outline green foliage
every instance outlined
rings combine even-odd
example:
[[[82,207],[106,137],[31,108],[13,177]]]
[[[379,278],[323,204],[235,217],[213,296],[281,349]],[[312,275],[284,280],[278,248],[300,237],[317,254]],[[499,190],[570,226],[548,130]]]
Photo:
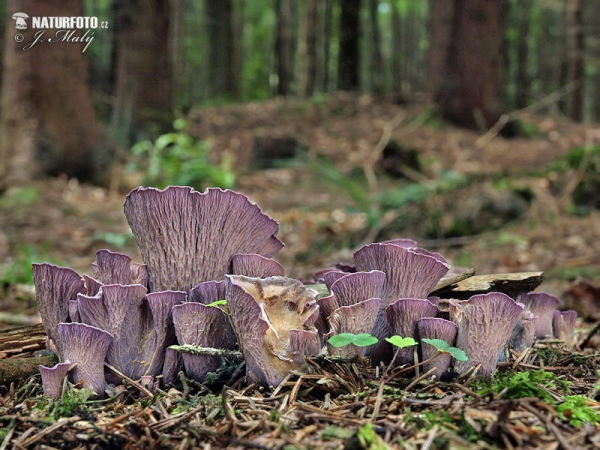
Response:
[[[216,307],[223,306],[227,304],[227,300],[223,299],[224,300],[218,300],[208,304],[206,306],[212,307]]]
[[[395,346],[401,349],[407,347],[417,345],[417,342],[411,337],[403,337],[396,335],[394,335],[389,338],[385,338],[386,341]]]
[[[354,433],[351,429],[332,425],[326,428],[321,434],[321,438],[324,440],[329,440],[348,439],[352,437]]]
[[[83,388],[83,389],[68,388],[65,391],[61,398],[57,400],[53,400],[48,397],[44,396],[43,400],[36,406],[47,411],[46,415],[50,421],[55,421],[62,417],[71,417],[75,415],[86,417],[90,415],[91,403],[87,401],[96,394],[92,390]]]
[[[591,405],[593,402],[588,398],[582,395],[572,395],[564,398],[562,403],[558,405],[557,412],[560,418],[567,421],[573,426],[580,427],[587,423],[594,425],[600,422],[600,414],[593,409]]]
[[[130,230],[124,233],[117,233],[105,231],[98,231],[94,232],[90,238],[91,243],[99,242],[103,242],[117,248],[121,249],[125,247],[130,243],[134,242],[134,235]]]
[[[132,154],[134,159],[133,168],[144,172],[144,183],[162,188],[172,184],[190,186],[202,190],[207,187],[233,188],[235,183],[235,175],[232,168],[232,159],[224,157],[223,162],[218,166],[211,163],[208,157],[208,143],[196,139],[187,132],[187,125],[184,120],[179,119],[174,122],[174,132],[161,135],[153,142],[147,140],[139,142],[132,147]]]
[[[435,347],[439,352],[449,354],[454,358],[459,361],[468,361],[468,358],[465,352],[461,349],[452,346],[444,340],[438,339],[433,339],[423,338],[422,341],[426,343]]]
[[[550,389],[554,390],[561,389],[568,391],[569,382],[559,379],[555,374],[541,370],[533,371],[520,372],[515,374],[509,373],[499,373],[495,376],[490,385],[482,388],[478,393],[484,395],[491,393],[496,394],[503,393],[502,398],[507,399],[517,399],[529,397],[534,397],[544,401],[550,404],[555,404],[556,400],[549,392]]]
[[[33,205],[39,198],[39,193],[34,187],[14,187],[7,190],[0,198],[0,209],[7,209],[24,208]]]
[[[18,247],[14,258],[5,262],[4,264],[0,264],[0,286],[4,285],[25,284],[33,284],[33,277],[31,267],[34,262],[45,261],[55,264],[60,265],[60,261],[48,255],[47,251],[48,245],[37,246],[31,244]]]
[[[328,341],[329,344],[337,348],[346,346],[352,344],[358,347],[364,347],[376,344],[379,340],[377,338],[368,333],[352,334],[354,333],[340,333],[329,338]]]
[[[361,448],[367,450],[389,450],[390,447],[385,443],[381,437],[377,435],[377,434],[373,428],[371,422],[367,422],[357,430],[356,436],[359,442]]]

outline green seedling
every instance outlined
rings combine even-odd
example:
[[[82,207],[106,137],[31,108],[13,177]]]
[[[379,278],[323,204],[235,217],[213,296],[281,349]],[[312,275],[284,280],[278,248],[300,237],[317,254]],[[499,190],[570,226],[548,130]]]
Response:
[[[218,300],[206,305],[206,306],[213,307],[217,307],[224,306],[227,304],[227,300],[226,300],[222,299],[224,300]]]
[[[452,346],[444,340],[438,339],[433,339],[423,338],[421,342],[434,346],[439,352],[443,354],[447,354],[459,361],[467,361],[468,358],[465,352],[461,349]]]
[[[410,337],[406,337],[404,338],[400,336],[396,335],[393,336],[389,338],[385,338],[386,341],[400,349],[411,346],[417,345],[417,343],[414,339]]]
[[[358,334],[350,333],[339,333],[341,334],[335,335],[328,339],[328,343],[334,347],[338,348],[346,346],[352,344],[358,347],[365,347],[376,344],[379,340],[377,338],[368,333],[362,333]]]

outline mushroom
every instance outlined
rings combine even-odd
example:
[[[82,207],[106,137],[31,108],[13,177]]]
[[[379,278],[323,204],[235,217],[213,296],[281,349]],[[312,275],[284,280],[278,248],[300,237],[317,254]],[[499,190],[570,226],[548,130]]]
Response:
[[[64,362],[68,361],[76,365],[70,372],[70,378],[73,383],[82,383],[84,388],[92,389],[98,397],[103,398],[105,386],[104,369],[104,362],[109,347],[113,341],[113,337],[110,333],[95,327],[80,323],[59,323],[57,329],[64,356]]]
[[[229,322],[227,315],[218,307],[206,305],[194,302],[187,302],[173,307],[173,320],[178,343],[182,345],[193,345],[212,348],[231,349],[235,348],[236,344],[235,334]],[[199,382],[204,382],[207,373],[215,371],[221,366],[221,358],[217,356],[194,355],[185,353],[182,356],[186,375]]]
[[[417,321],[417,329],[419,339],[427,338],[428,339],[440,339],[446,342],[451,346],[454,346],[458,328],[456,324],[450,321],[441,318],[431,317],[423,317]],[[452,362],[452,356],[448,354],[441,354],[429,363],[424,364],[423,368],[424,372],[428,372],[432,368],[436,369],[433,374],[439,381],[446,374],[450,367]],[[437,355],[438,351],[434,346],[423,343],[421,345],[422,359],[425,361]]]
[[[284,246],[275,236],[278,231],[278,223],[263,213],[258,206],[241,194],[212,187],[201,194],[190,187],[170,186],[163,190],[152,188],[136,188],[128,194],[124,207],[126,216],[140,249],[144,262],[148,265],[150,291],[167,290],[187,291],[201,282],[222,279],[229,271],[231,259],[236,253],[256,253],[270,258]]]
[[[178,351],[170,348],[166,348],[165,357],[164,361],[162,375],[163,373],[163,383],[166,385],[174,384],[176,382],[178,374],[183,368],[183,358],[182,354]]]
[[[537,318],[535,322],[535,338],[548,338],[553,336],[553,330],[552,323],[554,315],[554,311],[557,309],[559,302],[558,298],[551,294],[544,292],[530,292],[519,296],[519,302],[524,304],[526,309],[531,311]]]
[[[455,366],[456,372],[460,374],[480,364],[479,374],[483,377],[491,377],[496,369],[499,354],[511,336],[512,332],[520,318],[524,308],[522,304],[516,302],[506,294],[495,292],[475,295],[465,301],[449,300],[449,311],[450,319],[458,326],[456,346],[466,352],[469,361],[456,361]]]
[[[46,263],[36,263],[32,264],[33,279],[35,287],[37,306],[41,316],[48,339],[47,348],[56,352],[62,358],[62,349],[58,338],[57,327],[59,323],[68,321],[69,315],[69,308],[68,301],[76,299],[78,293],[85,292],[83,279],[79,274],[70,268],[62,267]]]
[[[199,284],[189,291],[188,298],[188,302],[195,302],[205,304],[209,304],[219,300],[225,299],[226,286],[224,281],[208,281]]]
[[[530,310],[523,310],[519,320],[513,330],[508,346],[521,354],[526,349],[531,347],[535,339],[535,330],[537,318]]]
[[[247,375],[267,386],[277,386],[293,370],[301,369],[305,363],[304,356],[317,354],[321,347],[319,337],[314,325],[319,313],[319,308],[316,302],[317,292],[307,288],[297,280],[282,277],[254,278],[230,274],[227,278],[227,304],[240,349],[246,362]]]
[[[102,284],[121,284],[123,285],[140,284],[147,287],[148,281],[148,274],[146,264],[133,263],[129,256],[121,253],[105,250],[99,250],[96,254],[96,262],[92,263],[92,268],[95,279]]]
[[[284,276],[284,268],[280,263],[276,261],[257,254],[237,254],[232,257],[232,274],[250,276],[248,277],[266,278],[272,276]]]
[[[435,317],[438,311],[437,307],[426,299],[410,298],[400,298],[385,309],[386,316],[389,324],[391,335],[398,335],[404,337],[408,337],[417,338],[417,324],[418,320],[424,317]],[[414,349],[410,347],[399,349],[395,365],[414,364]]]
[[[559,311],[558,310],[554,312],[553,321],[553,327],[554,337],[557,339],[563,340],[568,347],[573,347],[575,343],[574,333],[576,324],[577,312],[573,310]]]
[[[25,13],[19,12],[12,14],[12,19],[15,20],[15,28],[19,30],[23,30],[27,29],[27,24],[25,20],[26,19],[30,17]]]
[[[60,398],[62,395],[62,391],[64,380],[71,365],[70,361],[66,361],[62,363],[58,363],[52,367],[47,367],[40,364],[39,369],[41,375],[44,394],[55,400]]]

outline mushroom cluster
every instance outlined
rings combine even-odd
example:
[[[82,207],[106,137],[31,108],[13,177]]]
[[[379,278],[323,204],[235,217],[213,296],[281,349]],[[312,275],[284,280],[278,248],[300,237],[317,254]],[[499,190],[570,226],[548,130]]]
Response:
[[[477,366],[484,377],[492,374],[503,348],[507,345],[519,350],[531,345],[534,339],[554,335],[572,345],[575,314],[555,310],[559,301],[548,294],[530,293],[515,300],[499,292],[474,296],[467,301],[449,300],[449,320],[440,317],[439,298],[430,295],[450,267],[441,255],[419,248],[413,240],[402,239],[366,245],[354,253],[354,264],[319,271],[316,277],[330,292],[319,299],[318,292],[297,280],[285,277],[284,268],[271,258],[285,245],[277,238],[278,224],[240,193],[212,188],[200,193],[189,187],[171,186],[165,189],[137,188],[128,195],[123,209],[145,262],[136,264],[129,256],[107,250],[97,252],[91,276],[46,263],[32,265],[37,301],[47,335],[47,347],[58,354],[60,362],[54,368],[40,367],[45,392],[52,397],[59,398],[65,377],[90,389],[102,398],[106,386],[105,365],[112,367],[114,372],[150,385],[160,376],[163,383],[172,383],[180,371],[200,382],[222,365],[220,356],[182,354],[168,347],[175,344],[240,350],[246,363],[246,376],[266,386],[277,386],[291,371],[306,370],[306,358],[325,352],[341,356],[351,356],[347,349],[328,347],[327,339],[340,333],[369,333],[378,338],[378,344],[361,350],[375,364],[391,362],[392,349],[384,339],[396,334],[404,337],[442,339],[465,350],[470,360],[453,366],[458,374]],[[435,358],[435,375],[441,377],[449,371],[450,356]],[[395,364],[414,364],[413,350],[399,353]],[[423,345],[421,356],[427,360],[432,350]]]

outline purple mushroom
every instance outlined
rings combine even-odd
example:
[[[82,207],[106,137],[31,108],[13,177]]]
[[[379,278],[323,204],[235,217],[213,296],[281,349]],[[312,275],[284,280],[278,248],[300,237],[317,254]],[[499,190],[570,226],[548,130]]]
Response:
[[[454,345],[458,328],[455,323],[441,318],[429,317],[423,317],[417,321],[418,339],[428,338],[426,339],[440,339],[446,342],[452,347]],[[446,374],[450,367],[452,362],[452,356],[448,354],[441,354],[430,362],[424,365],[423,370],[426,372],[432,368],[436,369],[434,373],[435,377],[439,380]],[[438,351],[434,346],[422,342],[421,346],[423,362],[437,355]]]
[[[140,249],[144,262],[148,265],[150,291],[169,290],[187,291],[201,282],[222,279],[229,271],[231,259],[234,255],[242,253],[256,253],[270,258],[284,246],[275,236],[278,231],[278,223],[263,213],[257,205],[249,201],[244,195],[231,191],[211,188],[200,194],[191,187],[171,186],[163,190],[152,188],[136,188],[128,195],[124,207],[126,216]]]
[[[177,340],[180,345],[195,345],[205,347],[229,349],[235,348],[236,342],[235,334],[230,324],[227,316],[219,307],[206,305],[194,302],[187,302],[173,307],[173,319]],[[194,355],[185,353],[182,354],[186,375],[200,382],[204,382],[205,377],[208,372],[216,371],[221,366],[221,357],[215,356]]]
[[[249,277],[266,278],[272,276],[284,276],[284,268],[280,263],[272,259],[256,254],[237,254],[232,257],[232,268],[231,273],[237,275],[244,275]]]
[[[456,346],[465,352],[469,359],[465,362],[459,361],[455,362],[455,371],[460,374],[480,364],[479,375],[483,377],[491,377],[496,369],[499,355],[511,336],[512,332],[520,318],[523,311],[522,305],[503,293],[494,292],[486,294],[475,295],[464,301],[451,300],[449,304],[450,318],[458,327]]]
[[[513,330],[508,346],[519,353],[532,346],[535,339],[535,330],[537,318],[530,310],[523,310],[519,320]]]
[[[32,265],[33,279],[35,286],[36,298],[38,309],[40,313],[48,339],[47,347],[62,357],[62,350],[58,336],[57,327],[59,323],[67,321],[69,317],[69,306],[68,301],[76,299],[78,293],[85,292],[83,279],[78,273],[71,269],[46,263],[38,264],[36,263]]]
[[[165,357],[163,367],[163,382],[165,385],[174,384],[180,371],[183,369],[183,356],[179,351],[167,348],[165,353]]]
[[[225,281],[208,281],[199,284],[190,290],[188,296],[188,302],[195,302],[205,304],[209,304],[219,300],[225,300],[226,286]]]
[[[246,362],[247,375],[267,386],[278,386],[291,370],[299,370],[303,366],[305,356],[317,354],[320,349],[320,339],[313,323],[318,319],[319,309],[316,303],[317,292],[307,288],[297,280],[281,277],[271,277],[264,279],[233,275],[227,277],[227,303],[240,348]]]
[[[398,335],[404,337],[408,337],[417,338],[417,324],[418,320],[424,317],[435,317],[439,309],[428,300],[424,299],[410,298],[400,298],[385,309],[386,316],[389,324],[391,335]],[[398,350],[398,356],[395,361],[395,365],[414,364],[414,349],[410,347]]]
[[[553,336],[553,330],[552,323],[554,315],[554,311],[557,309],[559,302],[558,298],[551,294],[543,292],[532,292],[520,295],[518,300],[525,305],[525,308],[533,313],[537,318],[535,322],[535,338],[547,338]]]
[[[47,367],[40,364],[39,369],[41,375],[44,394],[55,400],[61,398],[64,380],[71,365],[70,361],[65,361],[64,363],[59,363],[52,367]]]
[[[554,337],[557,339],[563,340],[568,347],[573,347],[575,343],[574,333],[576,324],[577,312],[573,310],[559,311],[554,311],[553,324]]]
[[[76,365],[70,373],[70,380],[74,383],[82,383],[84,387],[93,390],[100,399],[104,397],[105,382],[104,371],[104,362],[109,347],[113,341],[113,337],[110,333],[95,327],[80,323],[59,323],[57,329],[64,356],[64,362],[69,361]]]
[[[96,262],[92,263],[92,268],[95,279],[102,284],[121,284],[123,285],[140,284],[147,287],[148,281],[148,274],[146,264],[133,263],[129,256],[121,253],[105,250],[99,250],[96,254]]]

